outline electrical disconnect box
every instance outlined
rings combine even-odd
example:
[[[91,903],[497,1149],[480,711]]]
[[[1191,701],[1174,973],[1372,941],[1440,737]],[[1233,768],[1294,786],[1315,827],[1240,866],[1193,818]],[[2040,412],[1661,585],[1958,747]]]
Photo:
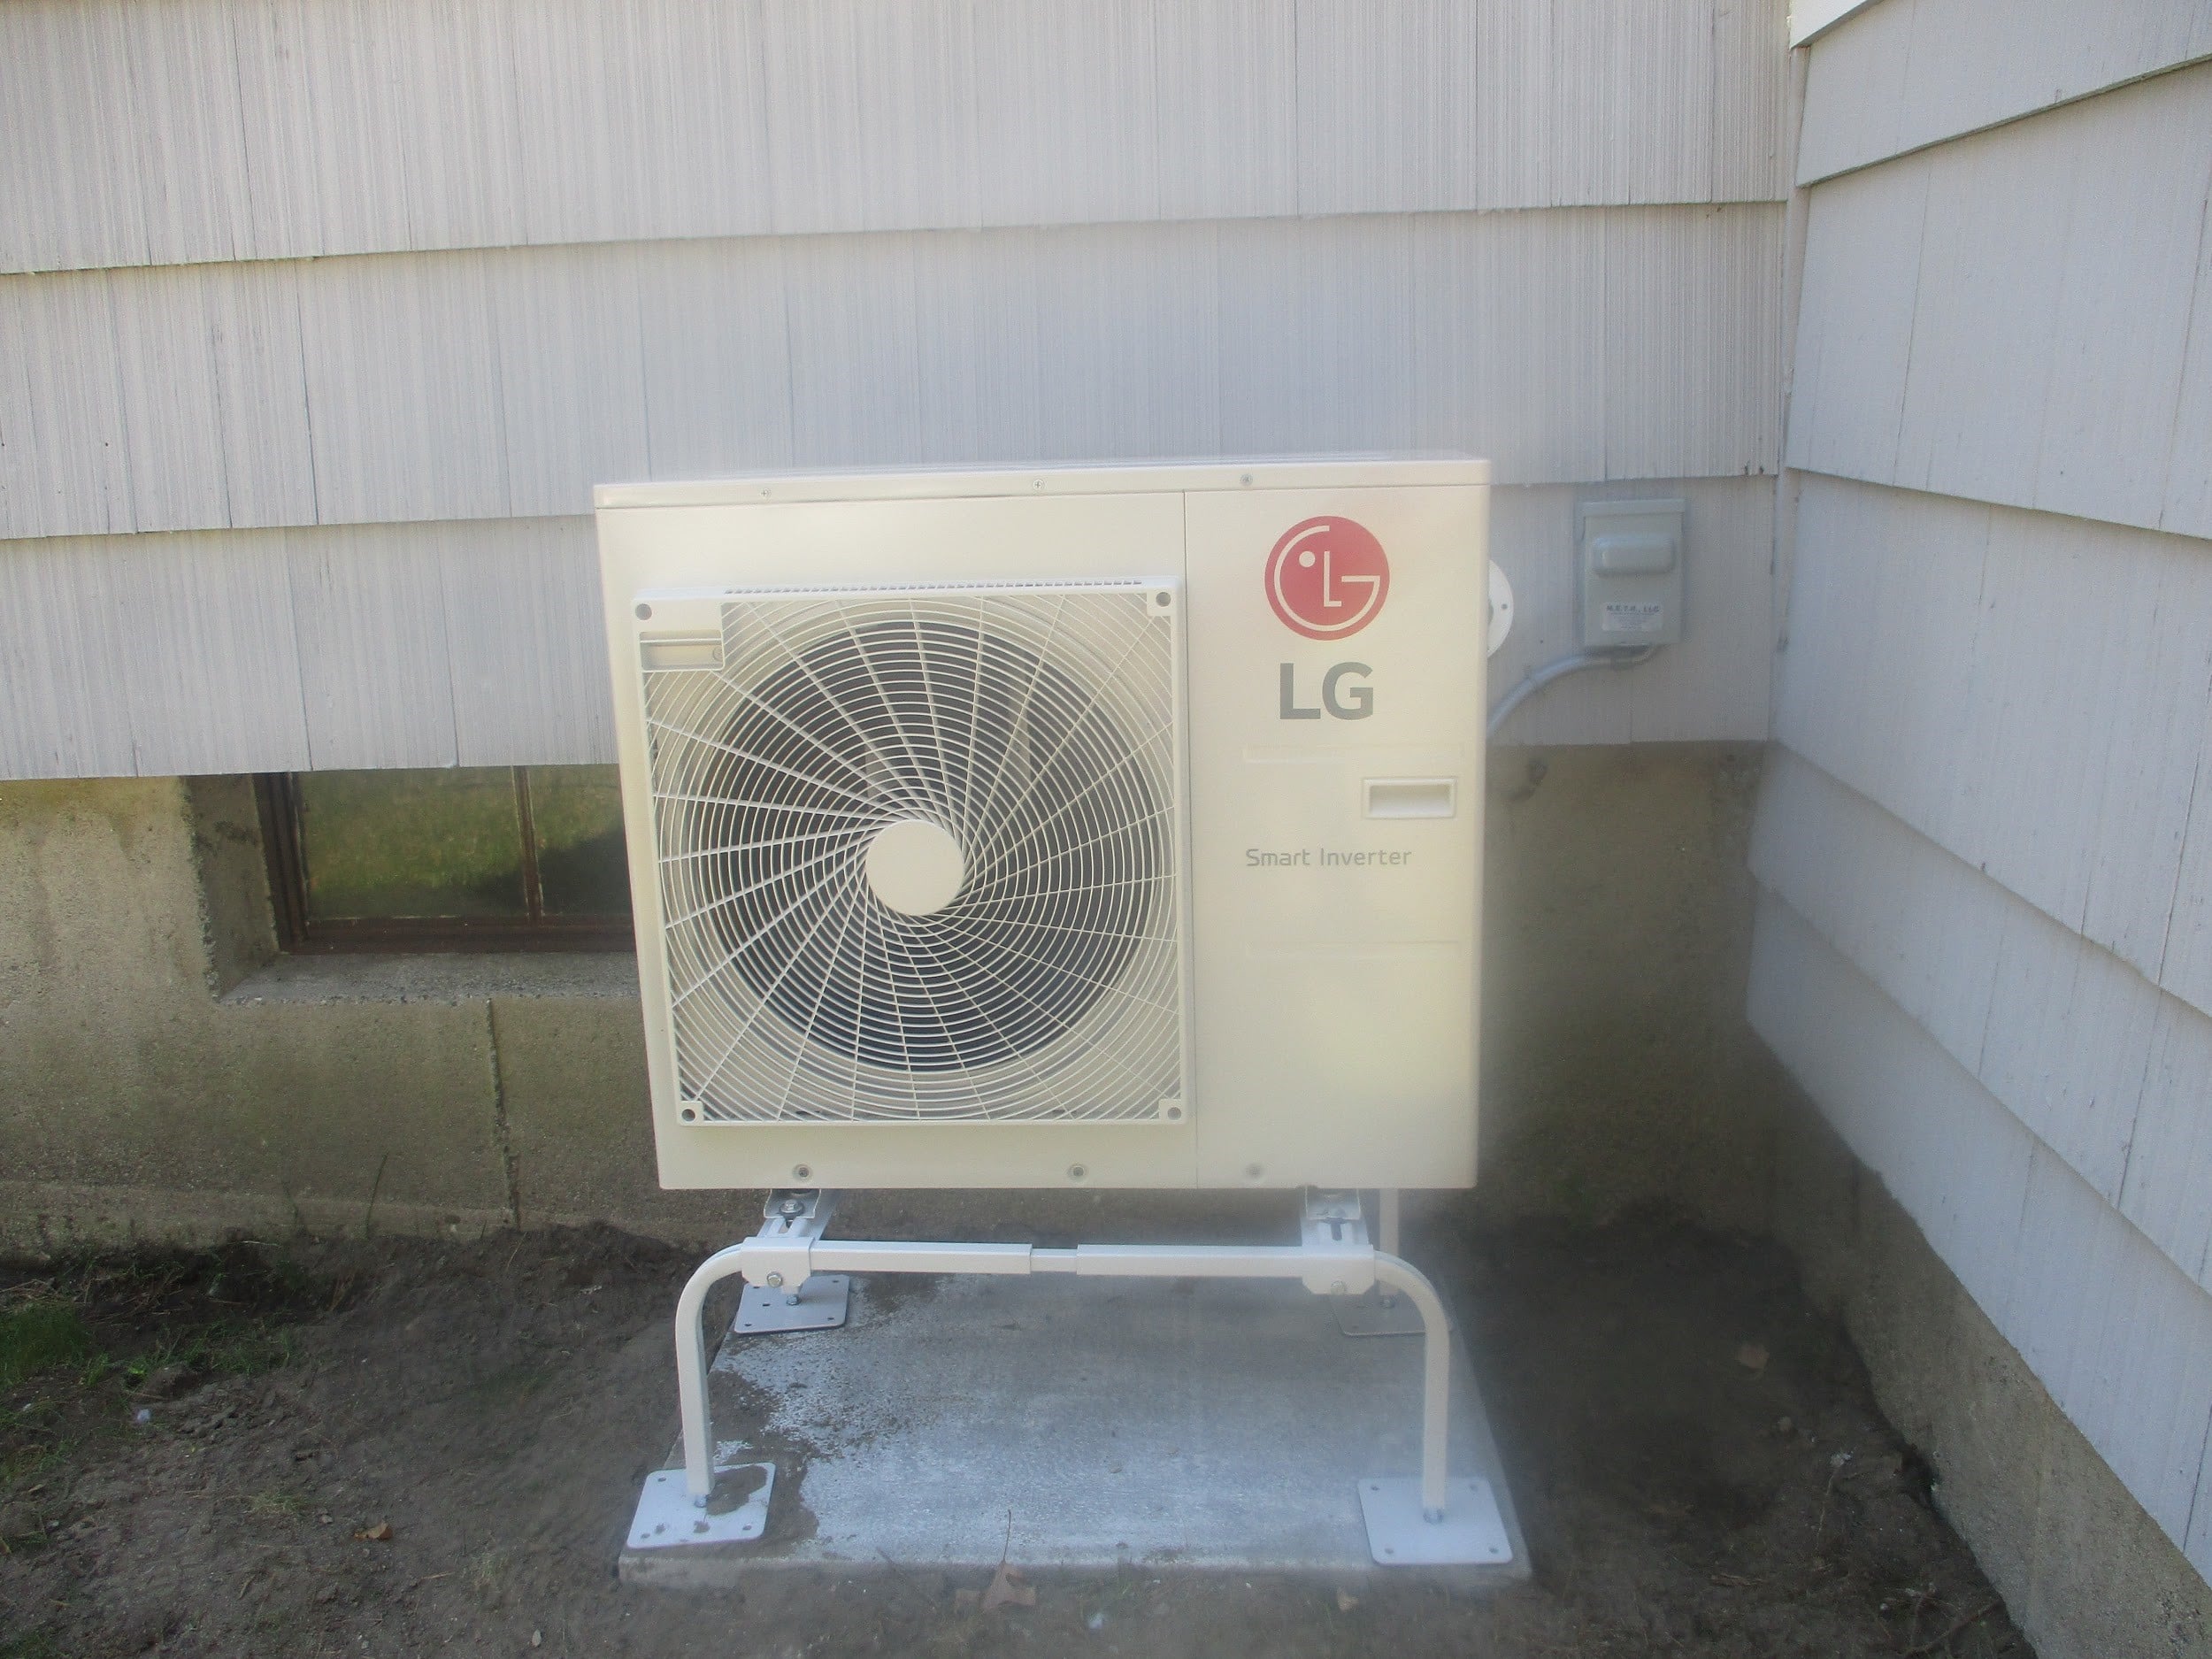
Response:
[[[1580,641],[1585,649],[1630,649],[1678,642],[1682,631],[1685,501],[1679,498],[1587,501],[1577,504],[1581,612]]]

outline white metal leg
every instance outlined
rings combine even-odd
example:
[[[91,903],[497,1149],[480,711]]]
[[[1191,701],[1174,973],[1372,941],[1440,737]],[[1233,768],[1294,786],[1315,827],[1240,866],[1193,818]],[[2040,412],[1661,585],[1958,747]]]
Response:
[[[1392,1251],[1376,1248],[1366,1235],[1356,1197],[1322,1194],[1309,1196],[1302,1244],[1294,1246],[1085,1245],[1062,1250],[1016,1244],[828,1240],[821,1238],[833,1194],[804,1194],[805,1206],[795,1209],[786,1194],[771,1198],[769,1220],[757,1235],[710,1256],[691,1276],[679,1299],[675,1326],[686,1488],[694,1504],[705,1506],[712,1494],[715,1476],[703,1315],[705,1298],[715,1285],[734,1275],[772,1288],[801,1284],[812,1273],[1068,1273],[1086,1277],[1146,1277],[1296,1279],[1316,1294],[1342,1297],[1377,1286],[1404,1294],[1420,1316],[1424,1339],[1419,1504],[1425,1522],[1443,1525],[1455,1505],[1455,1484],[1448,1479],[1451,1339],[1448,1315],[1440,1296],[1424,1275]],[[1394,1233],[1395,1194],[1386,1194],[1386,1224]],[[1455,1560],[1432,1548],[1402,1559]]]

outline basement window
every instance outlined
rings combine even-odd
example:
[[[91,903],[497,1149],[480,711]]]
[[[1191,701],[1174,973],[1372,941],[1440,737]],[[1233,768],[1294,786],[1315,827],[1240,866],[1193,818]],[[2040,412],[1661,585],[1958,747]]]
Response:
[[[296,951],[616,950],[633,948],[627,865],[617,768],[610,765],[319,772],[265,775],[258,780],[263,828],[279,934],[285,948]]]

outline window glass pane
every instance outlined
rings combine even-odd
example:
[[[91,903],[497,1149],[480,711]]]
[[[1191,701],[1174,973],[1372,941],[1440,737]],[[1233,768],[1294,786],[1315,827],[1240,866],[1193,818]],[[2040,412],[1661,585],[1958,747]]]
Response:
[[[626,916],[631,907],[618,770],[612,766],[532,767],[527,771],[543,909],[548,916]]]
[[[521,917],[526,914],[520,832],[512,772],[505,768],[422,771],[319,772],[297,776],[308,916],[313,920],[396,918]]]

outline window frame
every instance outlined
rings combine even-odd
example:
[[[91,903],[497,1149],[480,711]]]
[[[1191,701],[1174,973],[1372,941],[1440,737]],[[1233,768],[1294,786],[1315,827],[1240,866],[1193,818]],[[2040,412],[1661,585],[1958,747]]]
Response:
[[[278,944],[286,952],[306,954],[355,952],[434,953],[575,951],[634,951],[634,926],[630,916],[549,916],[544,912],[527,768],[511,767],[520,836],[526,917],[317,919],[309,914],[303,817],[297,772],[257,773],[255,783]]]

